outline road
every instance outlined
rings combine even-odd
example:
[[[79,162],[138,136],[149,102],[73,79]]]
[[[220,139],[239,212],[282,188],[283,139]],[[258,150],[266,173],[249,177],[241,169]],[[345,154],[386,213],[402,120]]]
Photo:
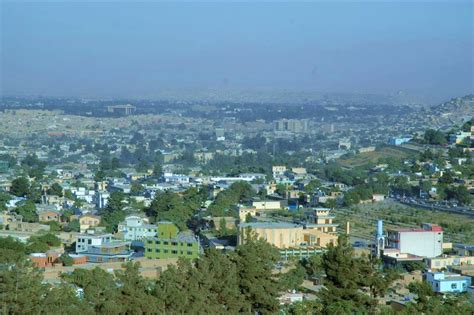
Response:
[[[441,205],[437,205],[433,203],[426,202],[422,200],[411,198],[409,199],[401,199],[399,200],[395,199],[393,200],[402,204],[425,209],[440,211],[454,213],[474,217],[474,211],[471,209],[467,207],[446,207]]]

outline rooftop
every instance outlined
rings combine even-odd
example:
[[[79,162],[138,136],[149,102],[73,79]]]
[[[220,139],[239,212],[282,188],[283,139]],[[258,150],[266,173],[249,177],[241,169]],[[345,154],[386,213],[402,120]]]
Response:
[[[243,223],[239,224],[240,229],[241,228],[248,228],[246,227],[253,228],[267,228],[282,229],[301,228],[301,225],[285,222],[251,222],[249,223]]]

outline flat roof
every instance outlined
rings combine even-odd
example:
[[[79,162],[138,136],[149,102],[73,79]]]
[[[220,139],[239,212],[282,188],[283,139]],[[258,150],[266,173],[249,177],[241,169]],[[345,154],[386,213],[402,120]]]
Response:
[[[285,222],[251,222],[249,223],[243,223],[239,224],[240,229],[241,228],[248,228],[246,227],[253,228],[264,228],[285,229],[298,228],[302,228],[302,226],[297,224]]]

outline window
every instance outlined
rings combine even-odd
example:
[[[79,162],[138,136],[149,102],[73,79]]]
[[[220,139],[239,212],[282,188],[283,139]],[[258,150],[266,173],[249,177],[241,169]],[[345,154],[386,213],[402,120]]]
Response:
[[[187,255],[192,255],[192,252],[191,251],[187,251]]]
[[[160,253],[160,249],[155,249],[156,254],[157,253]]]
[[[187,243],[187,244],[188,247],[192,247],[193,245],[193,243]]]
[[[148,244],[152,244],[154,242],[150,240],[147,241]]]
[[[152,252],[152,250],[153,249],[149,248],[148,247],[147,252]]]
[[[176,254],[179,252],[176,250],[172,250],[171,252],[172,254]]]
[[[163,244],[164,245],[169,245],[169,242],[168,241],[164,241]]]
[[[92,240],[90,238],[88,241],[89,246],[91,243],[92,245]]]
[[[179,244],[176,242],[172,242],[173,247],[174,246],[177,246]]]
[[[167,253],[168,253],[168,250],[166,249],[162,252]]]
[[[452,283],[451,285],[451,289],[457,289],[457,284],[456,283]]]
[[[158,240],[154,242],[157,244],[161,244],[161,241]]]

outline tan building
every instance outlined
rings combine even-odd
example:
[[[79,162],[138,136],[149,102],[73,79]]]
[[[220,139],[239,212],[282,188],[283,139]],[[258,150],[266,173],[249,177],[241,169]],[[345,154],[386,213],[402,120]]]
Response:
[[[287,170],[286,166],[272,166],[272,170],[273,176],[277,176],[284,175],[284,174]]]
[[[53,211],[45,211],[40,213],[39,214],[39,221],[42,222],[53,222],[51,221],[60,222],[61,220],[61,214],[57,212]]]
[[[242,207],[240,208],[239,209],[239,216],[240,222],[245,222],[247,215],[256,216],[257,209],[254,207]]]
[[[299,175],[306,175],[307,173],[307,172],[306,168],[300,167],[294,167],[291,169],[294,174]]]
[[[331,243],[336,244],[338,236],[336,232],[337,224],[333,223],[334,216],[330,214],[330,209],[324,208],[316,208],[310,210],[307,215],[308,224],[304,227],[302,225],[285,222],[263,222],[241,223],[239,226],[239,232],[238,243],[243,244],[247,238],[253,234],[258,238],[262,238],[279,249],[310,247],[316,247],[325,248]]]
[[[325,248],[331,243],[336,244],[338,236],[336,231],[338,224],[333,223],[335,216],[331,214],[331,209],[327,208],[311,208],[307,213],[306,218],[308,223],[306,225],[307,240],[308,244],[314,244],[321,247]]]
[[[433,269],[433,270],[445,268],[447,269],[448,267],[457,266],[472,265],[474,268],[474,256],[446,256],[444,257],[440,257],[430,258],[426,259],[426,263],[429,269]]]
[[[303,226],[295,224],[283,222],[255,222],[251,223],[240,223],[239,228],[238,245],[244,244],[247,238],[254,234],[257,238],[261,238],[278,248],[282,249],[287,248],[297,247],[301,246],[304,241],[303,232]]]
[[[215,229],[218,231],[222,228],[222,224],[224,221],[225,225],[225,228],[229,230],[230,229],[231,230],[236,228],[236,218],[232,217],[212,217],[212,223]]]
[[[91,215],[84,215],[79,218],[80,228],[80,232],[83,233],[88,229],[98,226],[100,223],[101,219],[99,216]]]
[[[276,200],[266,200],[264,201],[254,201],[252,202],[252,206],[254,209],[255,207],[257,211],[268,210],[279,210],[282,208],[281,203],[281,201]]]

